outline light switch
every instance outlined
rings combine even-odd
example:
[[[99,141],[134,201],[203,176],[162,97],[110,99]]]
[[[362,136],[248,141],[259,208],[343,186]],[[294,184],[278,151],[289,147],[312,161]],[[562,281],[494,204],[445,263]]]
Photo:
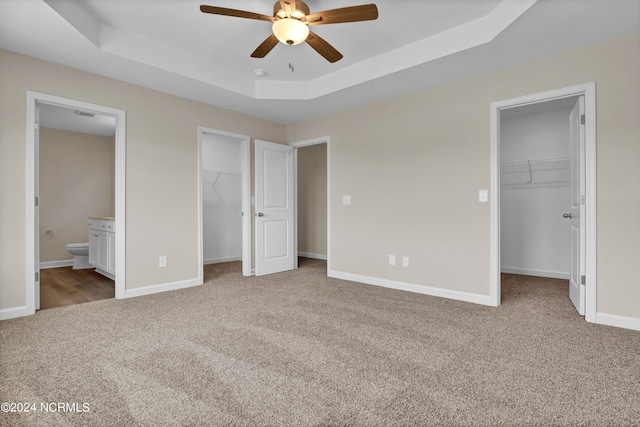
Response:
[[[488,202],[488,190],[479,190],[479,202]]]
[[[351,196],[349,195],[344,195],[343,198],[343,205],[350,205],[351,203]]]

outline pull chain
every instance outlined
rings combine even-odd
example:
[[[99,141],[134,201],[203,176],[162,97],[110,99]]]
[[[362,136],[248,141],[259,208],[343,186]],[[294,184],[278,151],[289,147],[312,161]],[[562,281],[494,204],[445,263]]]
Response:
[[[288,51],[289,49],[289,68],[291,72],[294,72],[295,70],[294,66],[293,66],[291,58],[292,56],[292,50],[291,52],[292,46],[289,46]]]

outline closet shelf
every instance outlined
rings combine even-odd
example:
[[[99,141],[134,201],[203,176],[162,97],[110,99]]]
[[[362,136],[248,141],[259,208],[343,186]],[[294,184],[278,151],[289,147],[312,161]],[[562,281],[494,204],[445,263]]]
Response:
[[[526,186],[533,185],[540,186],[569,185],[571,176],[570,172],[571,166],[571,161],[570,157],[556,157],[543,159],[527,160],[501,163],[500,167],[501,177],[501,185],[506,187],[513,186]]]
[[[232,171],[213,169],[209,169],[203,168],[202,170],[203,172],[214,173],[222,174],[235,175],[241,175],[241,172],[239,171]]]

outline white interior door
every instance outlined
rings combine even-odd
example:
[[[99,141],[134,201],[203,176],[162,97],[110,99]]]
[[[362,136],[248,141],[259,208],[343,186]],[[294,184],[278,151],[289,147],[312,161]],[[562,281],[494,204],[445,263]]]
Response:
[[[586,240],[585,193],[586,181],[585,176],[585,145],[584,112],[584,99],[582,95],[576,103],[570,115],[570,142],[571,164],[571,212],[563,215],[571,221],[571,256],[570,279],[570,298],[580,315],[585,315],[585,296],[586,292],[584,279],[586,260]]]
[[[40,310],[40,238],[39,215],[39,199],[40,201],[39,192],[39,115],[40,111],[38,102],[36,103],[35,108],[34,150],[34,192],[35,196],[34,221],[34,269],[35,273],[34,290],[34,304],[35,310]]]
[[[255,272],[257,276],[295,269],[295,238],[294,157],[294,147],[260,140],[255,140],[255,211],[256,253]]]

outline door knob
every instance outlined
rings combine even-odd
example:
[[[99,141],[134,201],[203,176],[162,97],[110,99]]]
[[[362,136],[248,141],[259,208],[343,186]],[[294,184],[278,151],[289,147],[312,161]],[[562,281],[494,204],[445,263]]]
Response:
[[[570,213],[566,214],[568,213],[566,213],[562,215],[564,219],[565,217],[565,219],[568,218],[572,218],[572,214]]]
[[[264,215],[264,214],[260,212],[255,214],[257,215],[255,216],[259,217],[263,217]]]

